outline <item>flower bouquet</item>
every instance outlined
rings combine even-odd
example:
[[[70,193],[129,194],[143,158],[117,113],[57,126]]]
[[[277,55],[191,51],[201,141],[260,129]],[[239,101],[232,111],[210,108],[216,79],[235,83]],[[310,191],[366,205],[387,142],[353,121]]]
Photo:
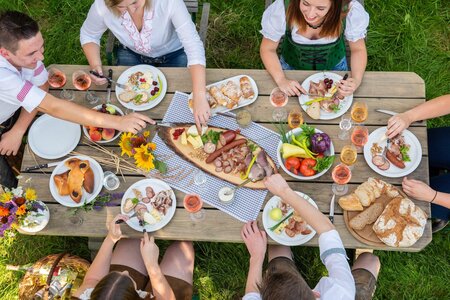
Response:
[[[136,167],[141,169],[147,172],[156,168],[162,174],[166,173],[167,169],[167,165],[163,162],[157,159],[153,152],[156,148],[156,144],[151,142],[150,135],[150,131],[144,131],[141,133],[136,134],[128,133],[122,133],[120,140],[119,145],[121,149],[121,156],[128,155],[126,156],[134,158]]]
[[[49,218],[49,212],[47,206],[42,202],[37,200],[36,190],[27,187],[25,190],[21,187],[11,189],[5,188],[3,189],[0,185],[0,226],[0,236],[3,237],[6,232],[19,228],[22,230],[29,232],[36,232],[43,229],[47,225]]]

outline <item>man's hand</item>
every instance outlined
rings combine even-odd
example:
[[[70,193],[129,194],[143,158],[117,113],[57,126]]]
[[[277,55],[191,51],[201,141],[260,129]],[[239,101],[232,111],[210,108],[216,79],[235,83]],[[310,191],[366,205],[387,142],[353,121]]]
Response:
[[[98,77],[90,73],[89,72],[90,78],[91,76],[92,82],[96,85],[103,85],[107,83],[107,79]],[[93,71],[97,72],[98,74],[103,75],[102,66],[100,65],[93,67],[92,70]]]
[[[283,78],[277,82],[277,84],[281,91],[282,91],[289,96],[299,96],[302,94],[307,94],[306,90],[303,89],[303,88],[298,81],[285,78]]]
[[[125,115],[121,117],[120,116],[120,120],[115,129],[125,132],[130,132],[134,134],[135,134],[146,127],[148,122],[150,124],[155,124],[155,121],[146,116],[142,114],[136,113],[130,113],[132,114]]]
[[[274,174],[269,177],[266,177],[263,182],[267,189],[273,194],[282,198],[282,195],[287,191],[291,189],[283,177],[279,174]]]
[[[194,117],[198,132],[201,134],[201,127],[202,125],[206,126],[210,118],[211,114],[211,110],[208,102],[206,98],[206,93],[202,92],[203,93],[194,94],[193,105],[193,109]]]
[[[158,267],[159,249],[157,245],[156,245],[154,241],[154,237],[152,235],[149,239],[148,233],[145,232],[143,238],[141,239],[141,243],[140,247],[141,255],[145,264],[148,268],[153,268]]]
[[[10,155],[16,155],[21,145],[23,136],[23,133],[19,132],[13,128],[12,129],[5,133],[0,137],[0,154],[9,156]]]
[[[241,231],[241,236],[245,243],[251,257],[251,259],[255,259],[260,262],[264,260],[265,255],[267,246],[267,237],[265,231],[259,229],[256,221],[250,221],[244,225]]]

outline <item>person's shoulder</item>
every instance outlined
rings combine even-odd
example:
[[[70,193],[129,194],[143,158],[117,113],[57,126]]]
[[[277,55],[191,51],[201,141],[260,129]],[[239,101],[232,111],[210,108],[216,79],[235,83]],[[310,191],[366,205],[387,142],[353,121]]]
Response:
[[[357,17],[358,18],[362,18],[369,17],[369,16],[363,5],[358,1],[354,0],[352,0],[349,5],[349,11],[347,15],[347,18],[353,18]]]

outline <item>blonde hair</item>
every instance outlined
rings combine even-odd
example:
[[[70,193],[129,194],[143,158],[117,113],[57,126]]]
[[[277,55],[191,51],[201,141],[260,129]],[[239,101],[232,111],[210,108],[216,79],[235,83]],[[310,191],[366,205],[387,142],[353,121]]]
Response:
[[[114,15],[119,16],[121,15],[120,11],[115,7],[125,0],[104,0],[106,5],[111,11]],[[150,9],[151,5],[151,0],[145,0],[144,10],[145,9]]]

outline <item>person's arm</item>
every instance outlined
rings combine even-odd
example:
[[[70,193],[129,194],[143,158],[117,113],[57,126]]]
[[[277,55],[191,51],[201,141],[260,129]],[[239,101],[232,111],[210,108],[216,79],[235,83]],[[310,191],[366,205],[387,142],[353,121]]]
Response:
[[[410,124],[416,121],[429,119],[445,115],[450,114],[450,93],[430,100],[423,103],[403,113],[400,113],[392,117],[388,121],[388,126],[387,134],[390,139],[395,136],[410,126]]]
[[[325,232],[335,229],[334,225],[330,221],[327,216],[323,214],[306,200],[291,189],[287,183],[280,174],[276,174],[265,178],[264,183],[270,192],[275,195],[280,197],[282,201],[290,205],[316,232],[320,235]]]
[[[360,39],[355,42],[348,41],[349,44],[351,55],[350,59],[351,63],[351,76],[346,80],[342,80],[339,86],[339,93],[345,96],[348,96],[354,93],[361,83],[363,78],[367,63],[367,52],[365,43],[365,39]]]
[[[134,113],[123,116],[119,116],[100,113],[77,104],[59,99],[47,93],[38,107],[39,110],[55,117],[86,126],[92,126],[104,128],[113,128],[120,131],[136,133],[146,127],[146,123],[154,124],[155,122],[145,115]]]
[[[162,271],[158,263],[159,249],[157,245],[155,244],[153,235],[149,238],[147,233],[145,231],[144,236],[141,240],[141,244],[140,248],[142,257],[146,268],[149,275],[152,286],[153,293],[156,299],[162,299],[169,300],[171,299],[176,300],[175,296]]]
[[[256,221],[250,221],[244,225],[241,231],[241,236],[245,243],[250,255],[250,261],[248,274],[246,284],[245,293],[259,293],[258,285],[262,282],[262,269],[266,251],[267,245],[267,239],[266,232],[259,229]]]
[[[200,64],[189,66],[189,70],[191,75],[192,80],[193,92],[193,110],[195,122],[197,126],[198,132],[201,132],[201,125],[206,125],[209,120],[211,113],[210,107],[206,97],[206,88],[205,67]]]
[[[285,75],[280,62],[276,51],[279,43],[263,37],[262,42],[260,48],[260,55],[264,65],[266,69],[276,83],[279,88],[285,93],[291,96],[297,95],[298,96],[302,93],[306,93],[298,81],[288,79]]]
[[[91,70],[95,70],[98,74],[103,75],[102,67],[102,63],[100,53],[100,46],[95,43],[91,42],[83,45],[82,46],[83,51],[88,61]],[[107,83],[107,80],[104,78],[100,78],[91,74],[89,74],[91,78],[96,85],[102,85]]]
[[[113,248],[115,244],[122,236],[120,225],[115,222],[120,219],[125,221],[129,218],[124,215],[117,215],[111,222],[109,225],[109,229],[108,234],[104,240],[94,260],[90,266],[85,276],[82,284],[77,290],[74,296],[79,297],[86,289],[95,287],[100,280],[109,273],[110,266],[112,255]]]
[[[409,196],[413,198],[418,200],[432,203],[443,206],[450,209],[450,194],[448,193],[440,192],[431,188],[430,186],[425,183],[421,181],[404,177],[402,184],[403,191]]]

